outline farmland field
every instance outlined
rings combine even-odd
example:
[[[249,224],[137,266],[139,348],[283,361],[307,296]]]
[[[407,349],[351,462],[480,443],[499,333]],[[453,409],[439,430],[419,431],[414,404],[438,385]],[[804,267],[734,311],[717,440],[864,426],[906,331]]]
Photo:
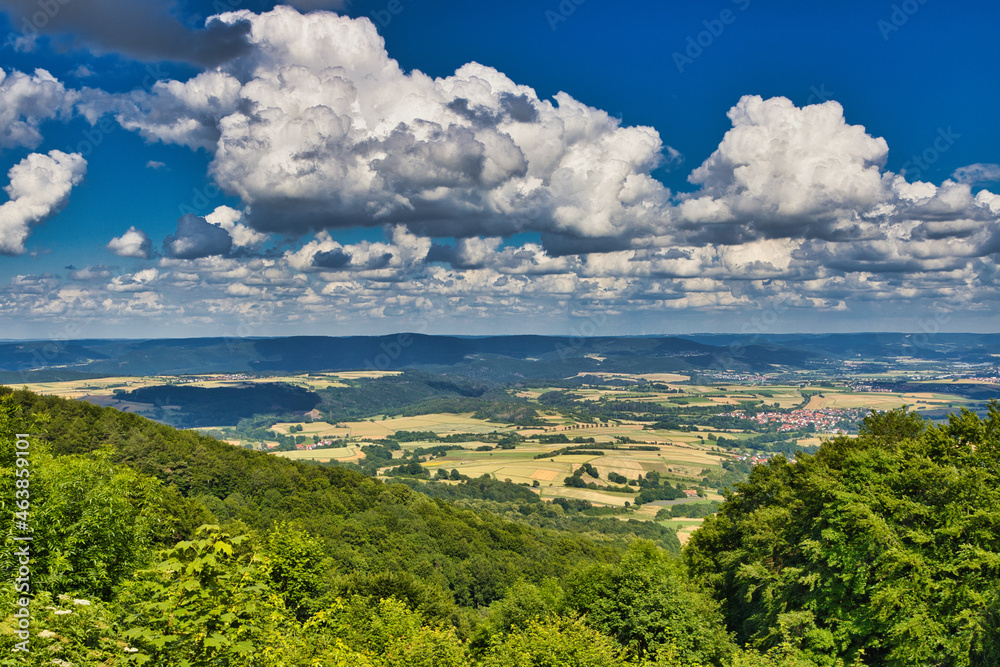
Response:
[[[512,427],[472,418],[472,413],[465,414],[430,414],[411,417],[381,418],[359,421],[342,422],[340,425],[350,430],[352,436],[364,439],[379,439],[393,434],[398,431],[431,431],[440,435],[455,433],[488,433],[494,431],[512,431]]]
[[[363,458],[359,448],[353,447],[340,447],[338,448],[320,448],[309,450],[278,452],[275,455],[294,460],[310,460],[322,462],[328,462],[332,460],[348,461],[357,460]]]
[[[923,393],[907,393],[899,394],[872,392],[857,393],[838,392],[812,396],[805,408],[809,409],[830,408],[859,408],[883,410],[890,410],[906,405],[916,409],[946,406],[951,403],[962,400],[947,395]]]
[[[745,475],[750,466],[763,462],[775,452],[755,441],[765,432],[774,434],[777,425],[754,426],[748,431],[735,417],[709,419],[738,409],[787,413],[794,409],[843,411],[896,408],[901,405],[928,410],[967,403],[966,399],[945,393],[948,383],[939,383],[941,393],[854,392],[846,384],[784,375],[782,383],[767,384],[731,382],[691,384],[691,376],[678,373],[580,373],[586,384],[532,386],[530,381],[509,389],[509,398],[533,409],[533,418],[519,422],[481,419],[473,411],[406,413],[377,410],[333,416],[323,407],[245,426],[203,428],[235,445],[259,448],[292,460],[358,465],[383,478],[403,463],[419,463],[424,478],[445,476],[452,480],[487,476],[532,488],[543,500],[566,499],[619,509],[619,518],[654,520],[675,530],[683,543],[703,520],[679,517],[655,520],[660,503],[635,505],[640,488],[675,489],[684,496],[671,504],[719,497],[717,491]],[[356,371],[267,375],[207,375],[118,377],[27,385],[34,391],[84,400],[166,420],[177,412],[172,406],[126,402],[114,393],[166,384],[211,389],[239,389],[263,383],[284,383],[329,397],[341,395],[360,382],[393,382],[399,371]],[[795,429],[786,444],[790,447],[816,447],[833,435],[829,432]],[[660,414],[671,415],[670,428],[654,428]],[[361,448],[381,444],[368,451],[383,451],[375,464]],[[600,413],[609,406],[634,406],[642,413],[615,407],[613,412]],[[734,472],[733,459],[739,459],[740,473]],[[392,444],[391,459],[384,446]]]
[[[301,426],[302,430],[293,435],[299,434],[309,436],[318,435],[321,437],[342,438],[348,435],[347,426],[338,424],[338,425],[331,424],[323,421],[311,421],[302,423],[282,422],[278,422],[271,427],[272,430],[283,435],[289,435],[291,426]]]

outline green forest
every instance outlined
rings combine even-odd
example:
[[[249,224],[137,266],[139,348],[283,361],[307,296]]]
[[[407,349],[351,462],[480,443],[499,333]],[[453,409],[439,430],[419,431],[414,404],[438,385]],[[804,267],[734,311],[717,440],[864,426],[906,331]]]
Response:
[[[681,550],[675,534],[652,523],[582,515],[571,503],[542,502],[523,487],[482,480],[447,482],[383,481],[343,467],[306,464],[248,450],[109,408],[2,388],[0,398],[0,520],[3,530],[0,665],[296,665],[545,667],[598,666],[768,667],[920,665],[989,666],[1000,664],[1000,404],[992,403],[985,419],[965,410],[939,425],[904,410],[869,414],[856,437],[837,437],[791,463],[782,456],[753,468]]]

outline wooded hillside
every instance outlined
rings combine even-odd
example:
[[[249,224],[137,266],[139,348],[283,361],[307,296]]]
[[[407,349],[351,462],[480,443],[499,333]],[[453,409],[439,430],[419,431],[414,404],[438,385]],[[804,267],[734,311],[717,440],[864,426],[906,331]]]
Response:
[[[782,458],[758,467],[689,543],[682,560],[628,529],[586,532],[551,517],[513,520],[521,504],[559,516],[561,506],[506,495],[496,484],[469,484],[453,495],[436,488],[437,499],[403,483],[388,484],[343,468],[306,465],[246,450],[108,408],[3,389],[0,406],[0,526],[5,537],[0,595],[7,626],[0,636],[0,664],[276,665],[995,665],[1000,655],[1000,408],[994,405],[985,421],[968,412],[939,427],[901,411],[870,416],[857,439],[837,438],[792,466]],[[30,653],[19,653],[14,587],[20,565],[16,536],[30,533]],[[30,487],[30,515],[18,516],[18,491]],[[30,457],[17,456],[17,433],[29,433]]]

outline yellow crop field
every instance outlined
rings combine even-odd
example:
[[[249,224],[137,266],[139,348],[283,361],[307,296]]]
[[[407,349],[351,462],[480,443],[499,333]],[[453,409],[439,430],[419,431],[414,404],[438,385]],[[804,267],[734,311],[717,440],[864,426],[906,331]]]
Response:
[[[26,388],[33,392],[44,395],[52,395],[67,398],[80,398],[84,396],[98,396],[103,395],[112,396],[114,389],[124,389],[129,391],[143,387],[164,384],[163,378],[149,377],[110,377],[106,378],[58,382],[30,383],[12,385],[16,388]]]
[[[635,376],[652,382],[671,383],[676,383],[689,381],[692,378],[688,375],[670,373],[649,373],[645,374],[639,374]]]
[[[370,371],[345,371],[328,373],[329,375],[345,379],[381,378],[379,377],[393,376],[402,374],[402,371],[392,371],[372,370]]]
[[[173,384],[180,386],[192,386],[205,388],[236,387],[250,384],[273,383],[286,383],[312,389],[321,389],[333,387],[348,387],[341,380],[384,377],[390,375],[398,375],[401,371],[348,371],[317,374],[299,374],[275,376],[231,378],[218,374],[171,376],[119,376],[82,380],[34,383],[14,384],[16,388],[25,387],[34,392],[45,395],[54,395],[66,398],[81,398],[85,396],[110,396],[115,389],[131,390],[146,387]],[[183,382],[178,382],[178,377],[183,378]]]
[[[557,492],[553,489],[542,485],[541,497],[551,499],[557,497],[575,498],[589,501],[595,504],[617,506],[623,506],[626,501],[632,502],[632,496],[625,494],[614,494],[597,490],[574,488],[558,488]]]
[[[906,405],[912,408],[932,408],[965,401],[957,397],[950,397],[927,393],[911,393],[901,394],[873,392],[869,393],[825,393],[821,396],[817,395],[812,397],[806,407],[807,409],[830,408],[860,408],[882,410],[890,410]]]
[[[187,383],[187,385],[208,388],[233,387],[244,386],[248,384],[258,384],[281,383],[302,387],[309,390],[324,389],[332,387],[348,387],[336,377],[313,377],[306,375],[292,375],[290,376],[275,376],[234,380],[224,379],[208,379]]]
[[[342,462],[353,461],[357,461],[364,458],[359,448],[351,447],[341,447],[339,448],[320,448],[312,450],[300,450],[279,452],[275,452],[274,455],[294,460],[311,460],[319,462],[328,462],[332,460],[337,460]]]
[[[441,413],[406,417],[398,417],[386,419],[375,418],[374,421],[362,421],[344,422],[340,425],[349,428],[352,437],[358,437],[366,439],[377,439],[389,436],[400,430],[413,431],[431,431],[438,434],[507,432],[513,430],[513,427],[472,418],[472,413],[456,414]]]
[[[591,462],[600,472],[602,479],[606,479],[608,471],[613,471],[627,476],[633,479],[635,473],[645,473],[642,463],[636,458],[627,456],[615,455],[594,458]],[[634,471],[631,475],[629,471]]]

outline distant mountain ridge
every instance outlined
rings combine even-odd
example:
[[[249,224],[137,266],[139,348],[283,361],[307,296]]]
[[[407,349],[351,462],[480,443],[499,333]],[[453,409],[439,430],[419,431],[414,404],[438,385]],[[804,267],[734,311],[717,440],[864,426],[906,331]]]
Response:
[[[807,368],[856,358],[909,356],[977,363],[996,362],[1000,349],[1000,334],[914,334],[892,333],[846,334],[703,334],[687,336],[583,337],[527,335],[471,337],[403,333],[383,336],[248,338],[207,338],[144,340],[11,341],[0,343],[0,381],[8,383],[92,376],[204,373],[267,373],[420,368],[460,372],[471,375],[498,373],[505,377],[560,377],[589,372],[691,372],[728,369],[762,372],[779,366],[792,369]]]

